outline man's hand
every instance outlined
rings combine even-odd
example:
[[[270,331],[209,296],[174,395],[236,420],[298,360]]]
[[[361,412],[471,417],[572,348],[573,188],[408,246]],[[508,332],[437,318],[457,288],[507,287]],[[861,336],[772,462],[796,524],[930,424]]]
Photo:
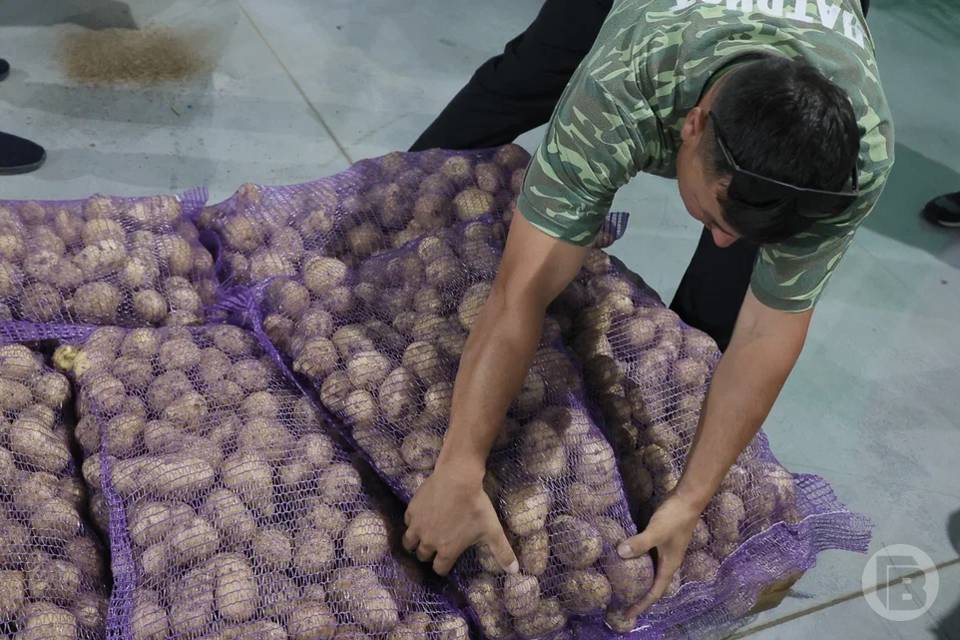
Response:
[[[639,557],[656,548],[658,557],[654,583],[642,601],[632,606],[626,614],[630,617],[635,618],[648,608],[664,594],[682,563],[700,513],[699,507],[675,494],[665,500],[653,515],[646,529],[638,535],[627,539],[618,546],[618,553],[625,558]]]
[[[405,521],[408,527],[403,537],[403,545],[409,552],[414,552],[421,561],[433,563],[434,571],[440,575],[446,575],[459,556],[469,547],[479,543],[487,546],[500,566],[508,573],[517,573],[519,569],[518,561],[505,534],[492,503],[483,489],[482,479],[466,478],[462,470],[454,470],[451,474],[439,466],[417,491],[406,512]]]
[[[517,571],[516,560],[491,502],[482,487],[487,457],[503,424],[508,408],[520,389],[536,351],[546,308],[579,271],[588,249],[553,239],[529,223],[516,211],[510,228],[505,251],[490,293],[473,326],[462,354],[454,387],[449,424],[434,472],[421,486],[408,507],[405,518],[408,527],[403,544],[423,561],[432,560],[437,574],[446,574],[462,552],[474,543],[486,544],[505,571]]]

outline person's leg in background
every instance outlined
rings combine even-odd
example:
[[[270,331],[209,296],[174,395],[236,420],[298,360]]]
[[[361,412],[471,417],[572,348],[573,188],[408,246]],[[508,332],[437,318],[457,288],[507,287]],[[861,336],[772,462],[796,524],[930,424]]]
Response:
[[[512,142],[517,136],[547,122],[559,98],[580,62],[589,51],[612,4],[612,0],[546,0],[535,20],[525,31],[507,44],[503,53],[485,62],[409,150],[418,151],[433,148],[458,149],[488,148]]]
[[[960,228],[960,192],[955,192],[940,196],[928,202],[924,208],[923,213],[924,217],[930,222],[944,227],[955,228]]]
[[[684,322],[707,333],[716,341],[721,350],[725,350],[730,340],[738,313],[748,288],[753,267],[759,248],[741,240],[726,248],[720,248],[715,245],[709,231],[704,229],[697,247],[670,306]]]
[[[33,142],[5,132],[0,132],[0,175],[10,175],[30,172],[40,167],[46,159],[45,149]],[[0,59],[0,82],[9,75],[10,67],[6,60]]]

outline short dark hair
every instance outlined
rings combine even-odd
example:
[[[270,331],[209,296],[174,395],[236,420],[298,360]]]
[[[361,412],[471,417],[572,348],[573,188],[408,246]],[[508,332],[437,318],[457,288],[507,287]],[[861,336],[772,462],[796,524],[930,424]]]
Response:
[[[843,189],[850,177],[858,157],[860,136],[851,101],[845,92],[805,61],[770,56],[747,64],[732,71],[719,89],[711,110],[722,128],[725,145],[742,169],[800,187],[836,191]],[[810,227],[814,220],[800,213],[792,200],[756,206],[749,203],[749,194],[741,194],[739,199],[728,193],[720,200],[726,222],[746,240],[759,244],[781,242]],[[732,172],[717,145],[714,125],[710,121],[705,132],[706,161],[715,176],[729,176]]]

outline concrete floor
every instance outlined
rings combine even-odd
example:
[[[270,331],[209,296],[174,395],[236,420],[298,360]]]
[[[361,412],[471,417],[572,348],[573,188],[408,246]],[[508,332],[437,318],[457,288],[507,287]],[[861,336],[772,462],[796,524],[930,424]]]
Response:
[[[67,198],[98,192],[137,195],[208,185],[215,200],[227,197],[241,182],[293,183],[337,172],[354,160],[407,147],[477,66],[526,25],[539,8],[538,0],[494,0],[452,3],[441,0],[270,0],[62,0],[56,3],[6,0],[0,6],[0,54],[13,64],[13,74],[0,87],[0,129],[34,138],[48,147],[48,164],[32,175],[0,178],[0,197]],[[930,228],[916,216],[926,199],[960,187],[960,131],[955,116],[960,99],[960,20],[951,0],[875,0],[869,23],[880,48],[881,71],[897,124],[897,166],[880,204],[861,230],[818,307],[806,350],[765,427],[776,453],[790,469],[825,475],[850,507],[869,514],[877,524],[871,552],[894,542],[918,546],[940,566],[940,595],[928,613],[913,622],[893,623],[874,614],[858,594],[866,556],[826,552],[781,607],[754,620],[745,632],[760,638],[960,638],[960,475],[956,462],[960,443],[960,232]],[[83,29],[166,25],[203,43],[214,61],[212,71],[184,83],[143,89],[79,87],[65,79],[58,45],[65,34]],[[640,176],[619,194],[615,207],[633,212],[631,229],[613,249],[669,300],[696,242],[699,226],[683,211],[672,182]],[[897,599],[920,587],[917,579],[879,588]],[[540,134],[535,130],[519,141],[532,150]]]

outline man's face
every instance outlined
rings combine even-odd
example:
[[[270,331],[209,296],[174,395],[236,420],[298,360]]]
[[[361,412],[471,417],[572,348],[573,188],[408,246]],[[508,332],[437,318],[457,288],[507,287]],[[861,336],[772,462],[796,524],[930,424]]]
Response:
[[[701,143],[705,129],[706,113],[695,109],[688,117],[685,122],[682,135],[682,143],[678,152],[677,167],[678,188],[683,203],[690,215],[702,223],[709,230],[716,245],[723,248],[731,245],[740,237],[723,218],[721,205],[718,199],[727,187],[728,180],[716,178],[710,175],[704,160],[702,151],[704,147]]]

